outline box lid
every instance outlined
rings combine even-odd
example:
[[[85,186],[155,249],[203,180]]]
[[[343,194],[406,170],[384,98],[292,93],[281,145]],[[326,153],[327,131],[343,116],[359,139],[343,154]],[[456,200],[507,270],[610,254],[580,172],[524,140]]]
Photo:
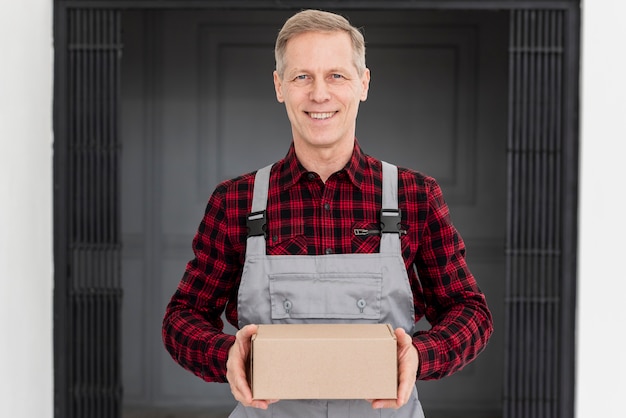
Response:
[[[391,337],[395,339],[395,335],[392,328],[389,324],[270,324],[258,325],[256,337],[261,337],[264,339],[288,339],[292,340],[297,339],[339,339],[344,340],[369,338],[367,339],[387,339]]]

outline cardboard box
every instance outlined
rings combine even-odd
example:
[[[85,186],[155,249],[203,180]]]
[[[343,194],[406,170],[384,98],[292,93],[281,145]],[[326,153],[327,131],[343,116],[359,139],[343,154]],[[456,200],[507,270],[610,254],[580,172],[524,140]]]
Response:
[[[278,324],[276,325],[259,325],[257,334],[252,339],[250,374],[252,394],[254,399],[395,399],[397,395],[397,345],[395,335],[391,326],[386,324]]]

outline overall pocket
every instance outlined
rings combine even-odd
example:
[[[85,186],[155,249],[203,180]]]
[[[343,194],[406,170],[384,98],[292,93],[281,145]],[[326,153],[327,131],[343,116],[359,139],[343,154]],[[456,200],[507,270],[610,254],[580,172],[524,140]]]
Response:
[[[356,319],[377,320],[381,318],[382,275],[378,273],[338,273],[318,274],[282,273],[269,275],[269,283],[271,310],[271,319],[323,319],[352,320]]]

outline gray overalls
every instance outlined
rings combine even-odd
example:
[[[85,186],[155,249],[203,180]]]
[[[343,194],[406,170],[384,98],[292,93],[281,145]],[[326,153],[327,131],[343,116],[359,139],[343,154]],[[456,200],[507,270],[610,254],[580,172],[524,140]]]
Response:
[[[387,213],[394,222],[388,222],[382,230],[379,254],[337,254],[313,256],[303,255],[266,256],[266,242],[260,227],[252,228],[248,239],[244,266],[238,296],[238,315],[240,327],[250,324],[286,323],[389,323],[395,328],[401,327],[410,334],[414,326],[414,313],[413,298],[401,253],[398,229],[399,217],[397,201],[397,167],[383,162],[383,189],[381,221],[384,225]],[[270,405],[268,410],[245,407],[239,403],[230,416],[234,418],[251,417],[267,418],[336,417],[346,418],[389,417],[424,418],[415,387],[409,402],[398,410],[391,409],[373,410],[369,402],[362,400],[283,400]],[[258,171],[255,179],[252,209],[248,222],[264,222],[271,165]]]

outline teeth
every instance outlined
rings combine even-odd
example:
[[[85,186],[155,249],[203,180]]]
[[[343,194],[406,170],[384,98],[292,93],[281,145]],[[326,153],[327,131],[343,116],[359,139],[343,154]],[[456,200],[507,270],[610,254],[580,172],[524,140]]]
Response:
[[[329,118],[333,116],[334,112],[328,112],[324,113],[310,113],[309,116],[315,119],[325,119]]]

